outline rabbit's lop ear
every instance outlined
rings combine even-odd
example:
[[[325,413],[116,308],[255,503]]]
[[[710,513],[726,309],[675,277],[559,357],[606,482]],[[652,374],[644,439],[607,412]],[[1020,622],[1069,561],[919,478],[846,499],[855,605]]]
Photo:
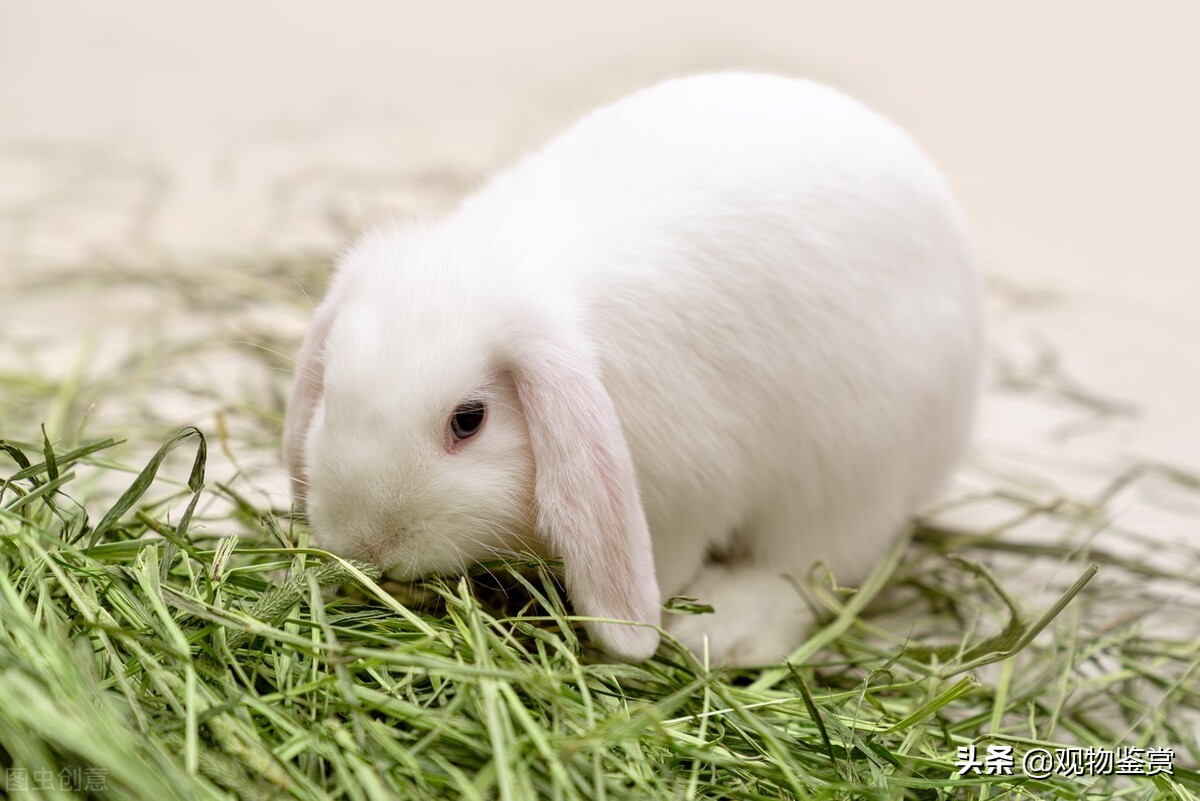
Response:
[[[539,537],[564,561],[567,589],[575,608],[583,616],[627,620],[658,626],[660,622],[660,602],[648,528],[638,494],[632,460],[613,404],[601,381],[596,360],[570,336],[531,335],[520,344],[512,374],[527,423],[535,465],[536,524]],[[588,622],[587,629],[608,653],[623,659],[639,661],[652,657],[660,640],[656,628],[615,623]]]
[[[334,315],[330,304],[326,303],[320,308],[302,344],[296,360],[294,380],[286,406],[283,429],[283,456],[291,476],[293,501],[298,510],[304,509],[308,485],[307,467],[305,463],[305,444],[315,408],[323,392],[325,343]]]

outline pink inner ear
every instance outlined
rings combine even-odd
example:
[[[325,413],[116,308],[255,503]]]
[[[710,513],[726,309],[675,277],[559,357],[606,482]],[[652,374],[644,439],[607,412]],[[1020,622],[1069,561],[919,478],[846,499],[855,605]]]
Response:
[[[520,359],[513,376],[525,413],[536,466],[535,485],[539,533],[553,552],[563,557],[568,591],[577,611],[584,616],[629,620],[658,626],[661,616],[650,538],[637,490],[633,464],[612,402],[588,359],[564,348],[541,345]],[[594,622],[586,624],[590,634],[610,653],[626,659],[647,659],[657,647],[658,633],[653,628]]]

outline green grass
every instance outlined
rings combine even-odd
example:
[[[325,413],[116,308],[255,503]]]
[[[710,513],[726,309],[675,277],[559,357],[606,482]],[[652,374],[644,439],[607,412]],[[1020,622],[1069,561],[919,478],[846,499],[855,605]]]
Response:
[[[72,501],[69,490],[83,472],[118,470],[105,456],[112,443],[57,448],[5,443],[12,466],[0,498],[0,752],[6,766],[29,770],[100,769],[111,794],[140,798],[256,797],[437,798],[974,798],[1192,797],[1198,790],[1195,731],[1176,724],[1200,707],[1199,644],[1142,637],[1134,625],[1096,633],[1064,620],[1090,572],[1056,605],[1027,616],[980,565],[944,554],[987,547],[987,538],[924,530],[921,545],[899,551],[857,595],[824,594],[831,620],[798,655],[798,665],[767,672],[711,672],[671,645],[643,665],[609,664],[582,642],[548,564],[491,565],[474,580],[434,580],[398,598],[379,585],[372,570],[308,547],[306,530],[274,511],[254,508],[227,486],[204,487],[205,439],[193,428],[174,436],[102,516]],[[1177,746],[1175,775],[1132,780],[955,776],[956,748],[971,743],[1029,745]],[[906,642],[858,611],[865,605],[884,619],[897,614],[881,598],[913,590],[897,603],[927,631],[965,631],[957,642]],[[196,453],[185,482],[153,501],[162,455],[175,446]],[[229,515],[201,524],[189,512],[207,492],[229,500]],[[981,606],[1008,618],[989,638],[974,627]],[[1088,674],[1088,663],[1115,659],[1120,669],[1104,677]],[[160,511],[182,499],[185,512],[171,522]],[[985,682],[974,672],[998,659],[1002,667]],[[1144,688],[1157,696],[1157,711],[1138,698]]]
[[[217,423],[170,433],[170,414],[147,403],[145,424],[120,429],[129,443],[89,440],[85,422],[96,399],[131,403],[137,383],[160,386],[168,366],[196,356],[202,348],[176,344],[141,350],[98,379],[84,367],[55,378],[9,371],[0,387],[0,610],[0,759],[12,798],[70,797],[59,771],[98,798],[294,798],[828,799],[1200,798],[1200,639],[1200,559],[1193,550],[1164,560],[1097,550],[1094,536],[1120,527],[1113,500],[1134,483],[1154,481],[1196,504],[1200,481],[1158,465],[1119,475],[1098,498],[1049,498],[1016,482],[963,502],[987,506],[997,521],[985,530],[962,531],[931,518],[902,543],[856,593],[820,580],[807,590],[825,621],[787,666],[760,671],[712,671],[669,642],[646,664],[613,664],[589,647],[562,594],[555,564],[487,564],[467,579],[433,579],[415,587],[383,585],[374,571],[311,547],[306,527],[253,491],[254,480],[239,460],[268,452],[278,437],[281,373],[263,369],[273,388],[241,405],[229,405],[230,387],[215,391]],[[1174,748],[1173,776],[1020,776],[1019,758],[1029,747]],[[1013,745],[1019,764],[1013,776],[957,776],[957,749]],[[259,290],[215,282],[199,308]],[[16,788],[15,770],[34,782],[53,775],[45,790]],[[266,368],[286,364],[264,350]],[[236,468],[216,479],[218,460]]]

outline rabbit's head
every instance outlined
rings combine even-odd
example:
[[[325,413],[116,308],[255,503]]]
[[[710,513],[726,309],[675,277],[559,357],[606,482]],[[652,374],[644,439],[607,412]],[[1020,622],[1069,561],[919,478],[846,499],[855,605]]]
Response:
[[[343,556],[371,561],[396,578],[460,572],[470,563],[523,549],[563,558],[568,593],[579,615],[659,624],[659,600],[650,541],[630,457],[615,410],[601,380],[598,362],[567,299],[517,279],[481,281],[469,247],[441,247],[434,231],[394,233],[370,239],[347,256],[301,350],[285,423],[285,449],[298,506],[306,508],[316,543]],[[607,651],[623,658],[644,659],[656,649],[658,636],[652,627],[594,623],[587,628]]]

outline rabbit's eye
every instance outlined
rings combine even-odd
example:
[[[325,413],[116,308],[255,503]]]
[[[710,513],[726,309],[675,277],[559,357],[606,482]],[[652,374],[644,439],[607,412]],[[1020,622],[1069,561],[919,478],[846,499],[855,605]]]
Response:
[[[476,435],[482,427],[486,416],[486,406],[481,400],[470,400],[458,406],[450,418],[450,431],[455,441],[461,441]]]

